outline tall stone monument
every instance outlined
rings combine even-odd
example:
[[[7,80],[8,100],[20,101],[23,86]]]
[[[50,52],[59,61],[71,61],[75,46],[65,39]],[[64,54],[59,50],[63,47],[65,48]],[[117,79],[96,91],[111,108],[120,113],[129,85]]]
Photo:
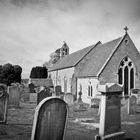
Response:
[[[108,83],[104,85],[99,85],[98,87],[98,91],[101,92],[101,107],[100,122],[99,131],[99,135],[95,136],[95,139],[98,140],[125,140],[125,133],[121,131],[121,109],[120,111],[121,105],[120,100],[120,96],[122,93],[122,87],[120,85],[112,83]]]

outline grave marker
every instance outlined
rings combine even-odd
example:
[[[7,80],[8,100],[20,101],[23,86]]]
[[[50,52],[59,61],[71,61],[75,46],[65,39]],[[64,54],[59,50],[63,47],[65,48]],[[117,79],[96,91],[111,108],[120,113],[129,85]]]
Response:
[[[37,101],[37,93],[30,93],[30,103],[35,103],[36,105]]]
[[[130,98],[128,100],[128,114],[133,115],[135,115],[137,112],[137,99],[135,95],[134,95],[130,96]]]
[[[44,88],[44,89],[37,93],[37,104],[40,104],[38,103],[44,99],[44,98],[52,96],[52,94],[49,88]]]
[[[98,91],[102,93],[101,98],[101,109],[100,120],[99,135],[94,138],[97,140],[99,140],[99,137],[102,140],[125,140],[125,133],[121,131],[121,113],[120,109],[121,107],[120,100],[120,96],[122,93],[122,87],[116,84],[112,83],[108,83],[104,85],[99,85],[98,87]]]
[[[42,100],[37,107],[35,111],[34,119],[32,131],[32,135],[31,140],[64,140],[65,133],[66,129],[67,116],[68,116],[67,112],[68,110],[67,106],[65,102],[59,98],[55,97],[49,97]]]
[[[74,98],[72,93],[68,93],[64,94],[64,100],[68,105],[72,105],[74,101]]]
[[[62,87],[58,85],[58,86],[55,87],[55,90],[56,96],[60,96],[61,92],[62,92],[61,88]]]
[[[6,118],[7,116],[7,103],[8,99],[7,86],[3,84],[0,84],[0,123],[6,123],[6,119],[7,120]]]
[[[20,105],[20,89],[18,85],[13,85],[8,87],[9,99],[9,107],[11,107],[18,108]]]

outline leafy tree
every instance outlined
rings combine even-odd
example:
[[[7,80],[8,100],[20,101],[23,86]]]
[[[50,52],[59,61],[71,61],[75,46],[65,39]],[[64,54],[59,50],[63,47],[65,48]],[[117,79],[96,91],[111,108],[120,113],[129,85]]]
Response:
[[[37,67],[33,67],[30,74],[30,78],[47,78],[48,76],[47,68],[39,66],[35,66]]]
[[[5,64],[2,66],[1,64],[0,69],[0,82],[3,83],[7,85],[11,85],[11,83],[17,83],[15,82],[21,83],[21,78],[22,68],[18,65],[13,66],[12,64],[8,63],[6,64]]]

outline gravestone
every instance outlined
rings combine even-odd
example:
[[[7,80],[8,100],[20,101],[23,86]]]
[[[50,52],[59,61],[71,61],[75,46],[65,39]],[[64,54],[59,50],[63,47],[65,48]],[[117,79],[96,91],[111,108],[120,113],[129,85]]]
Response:
[[[91,108],[99,108],[100,103],[100,99],[98,98],[92,98],[91,101]]]
[[[62,92],[61,88],[62,87],[58,85],[58,86],[55,87],[55,90],[56,96],[60,96],[61,92]]]
[[[108,83],[104,85],[99,85],[98,87],[98,91],[101,92],[101,109],[100,120],[99,131],[99,135],[95,136],[95,139],[97,140],[101,139],[102,140],[125,140],[125,133],[121,131],[121,109],[120,96],[122,93],[122,87],[116,84],[112,83]]]
[[[32,135],[31,140],[64,140],[66,128],[66,124],[68,115],[67,113],[68,109],[66,103],[62,100],[60,98],[54,97],[50,97],[42,100],[37,107],[35,111],[33,126],[32,131]]]
[[[6,119],[7,120],[6,118],[7,116],[7,103],[8,99],[7,86],[3,84],[0,84],[0,123],[6,123]]]
[[[135,115],[137,112],[137,100],[136,96],[133,95],[129,97],[131,98],[128,99],[128,114],[133,115]]]
[[[36,105],[37,101],[37,93],[30,93],[30,100],[29,98],[30,102],[31,103],[35,103]]]
[[[40,104],[38,103],[44,99],[44,98],[52,96],[52,94],[49,88],[44,88],[44,89],[37,93],[37,104]]]
[[[8,89],[9,96],[9,100],[8,104],[10,105],[8,105],[9,107],[18,108],[20,105],[20,89],[18,85],[11,85],[13,86],[9,86]]]
[[[29,90],[30,93],[34,93],[35,91],[34,87],[35,89],[35,87],[33,83],[31,83],[29,84],[29,88],[30,92]]]
[[[68,93],[64,94],[64,100],[68,105],[72,105],[74,101],[74,98],[72,93]]]

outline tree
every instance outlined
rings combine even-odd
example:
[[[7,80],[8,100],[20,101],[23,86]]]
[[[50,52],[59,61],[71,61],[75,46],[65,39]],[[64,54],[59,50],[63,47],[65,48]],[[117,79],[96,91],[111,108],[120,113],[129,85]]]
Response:
[[[37,67],[33,67],[30,74],[30,78],[47,78],[48,76],[47,68],[46,67],[36,66]]]
[[[6,84],[7,85],[11,85],[11,83],[17,83],[15,82],[21,83],[21,78],[22,68],[18,65],[13,66],[12,64],[8,63],[6,64],[5,64],[2,66],[0,66],[0,82]]]

